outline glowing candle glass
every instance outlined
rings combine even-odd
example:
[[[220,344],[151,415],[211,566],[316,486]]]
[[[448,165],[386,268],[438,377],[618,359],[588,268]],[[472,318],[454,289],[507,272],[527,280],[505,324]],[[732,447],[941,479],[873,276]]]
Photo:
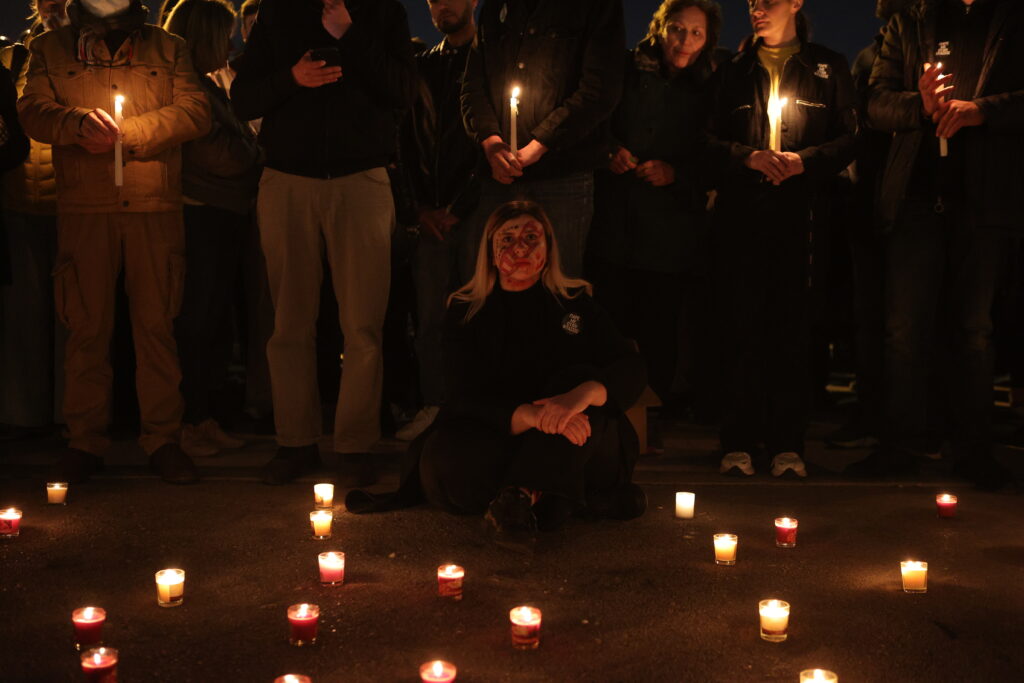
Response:
[[[510,611],[511,635],[513,647],[522,650],[530,650],[535,649],[539,646],[542,617],[541,610],[527,606],[517,606]]]
[[[319,553],[318,557],[320,580],[322,583],[334,585],[343,583],[345,571],[345,553],[337,551]]]
[[[68,488],[68,484],[65,482],[50,482],[46,484],[47,498],[47,503],[52,504],[65,505]]]
[[[117,673],[118,653],[116,649],[104,647],[90,649],[80,655],[81,668],[85,679],[88,683],[117,683]]]
[[[75,640],[75,646],[78,651],[98,644],[102,642],[102,628],[106,619],[106,613],[104,609],[90,606],[77,609],[72,612]]]
[[[783,111],[788,103],[788,98],[779,98],[775,95],[769,96],[768,111],[770,126],[770,145],[773,151],[782,153],[782,119]]]
[[[290,606],[286,611],[290,626],[289,644],[296,646],[303,646],[315,644],[317,636],[318,624],[320,612],[318,605],[302,603]]]
[[[455,680],[457,672],[456,666],[450,662],[439,660],[424,663],[420,668],[420,676],[422,683],[450,683]]]
[[[771,642],[782,642],[786,640],[790,610],[789,602],[773,599],[759,601],[760,635],[762,639]]]
[[[928,562],[904,561],[900,563],[903,588],[904,592],[911,593],[925,593],[927,588]]]
[[[299,674],[285,674],[274,679],[274,683],[312,683],[312,679],[307,676]]]
[[[181,605],[183,601],[185,574],[184,569],[170,568],[156,572],[155,579],[158,605],[162,607],[173,607]]]
[[[738,535],[722,533],[713,535],[715,554],[715,563],[721,565],[735,565],[737,555]]]
[[[0,538],[9,539],[18,537],[20,533],[20,525],[23,515],[22,511],[17,508],[11,507],[0,512]]]
[[[941,518],[952,518],[956,516],[958,500],[957,496],[943,493],[936,496],[937,515]]]
[[[775,519],[776,541],[776,546],[782,548],[791,548],[796,546],[798,524],[798,520],[793,518],[783,517]]]
[[[334,489],[334,485],[329,483],[319,483],[314,485],[314,496],[315,506],[319,509],[329,509],[333,507]]]
[[[457,601],[462,600],[463,594],[463,584],[465,573],[464,567],[452,564],[439,566],[437,570],[438,590],[439,596],[452,599]]]
[[[116,137],[114,149],[114,168],[115,186],[122,187],[124,183],[123,154],[123,142],[124,138],[123,133],[119,132]],[[115,108],[115,113],[114,120],[120,130],[123,123],[123,107],[125,99],[124,95],[116,95],[114,99]]]
[[[675,497],[675,517],[681,519],[692,519],[694,516],[695,494],[691,492],[676,492]]]
[[[331,537],[331,527],[333,519],[333,512],[330,510],[317,510],[309,513],[309,517],[314,538],[321,540],[327,539]]]
[[[800,683],[838,683],[838,676],[834,672],[822,669],[808,669],[800,672]]]

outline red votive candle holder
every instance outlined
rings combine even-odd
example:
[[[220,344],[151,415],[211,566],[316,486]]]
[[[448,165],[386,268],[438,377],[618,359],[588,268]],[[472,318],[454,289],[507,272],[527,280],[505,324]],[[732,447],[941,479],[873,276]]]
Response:
[[[794,518],[783,517],[775,519],[776,541],[776,546],[782,548],[791,548],[796,546],[798,524],[798,520]]]
[[[312,679],[308,676],[297,674],[285,674],[274,679],[274,683],[312,683]]]
[[[20,525],[23,514],[21,510],[17,508],[11,507],[0,512],[0,538],[8,539],[17,537],[20,533]]]
[[[463,599],[463,583],[465,572],[463,567],[453,564],[439,566],[437,571],[438,589],[438,595],[442,597],[449,598],[458,601]]]
[[[420,666],[420,675],[422,683],[450,683],[455,680],[457,672],[456,666],[452,663],[441,660],[430,661]]]
[[[345,570],[345,553],[337,551],[322,552],[318,555],[318,559],[320,578],[321,583],[333,585],[342,584],[344,580]]]
[[[290,625],[290,632],[289,643],[295,646],[303,646],[315,644],[317,636],[318,622],[320,612],[318,605],[301,603],[288,607],[287,614]]]
[[[957,496],[944,493],[936,496],[937,515],[941,518],[952,518],[956,516],[958,500]]]
[[[75,609],[72,614],[72,618],[74,629],[76,649],[80,650],[102,643],[102,629],[106,619],[106,611],[102,608],[92,606]]]
[[[542,616],[541,610],[527,606],[517,606],[510,611],[511,632],[512,644],[515,649],[528,650],[536,649],[539,645]]]
[[[89,683],[117,683],[117,674],[118,652],[115,648],[103,647],[89,649],[81,654],[80,661],[85,680]]]

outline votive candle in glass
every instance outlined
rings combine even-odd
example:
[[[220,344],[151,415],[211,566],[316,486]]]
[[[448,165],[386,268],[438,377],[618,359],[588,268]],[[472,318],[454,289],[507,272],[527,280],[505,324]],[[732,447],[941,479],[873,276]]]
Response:
[[[784,642],[787,638],[787,632],[790,613],[790,606],[788,602],[775,599],[759,601],[760,635],[762,639],[771,642]]]
[[[738,536],[734,534],[721,533],[713,535],[715,552],[715,563],[721,565],[735,565],[737,556]]]
[[[794,518],[783,517],[775,519],[776,541],[776,546],[782,548],[792,548],[796,546],[798,524],[798,520]]]
[[[315,644],[317,636],[318,624],[320,611],[318,605],[302,603],[290,606],[287,610],[287,615],[290,625],[289,643],[295,646],[303,646]]]
[[[838,676],[834,672],[822,669],[808,669],[800,672],[799,683],[838,683]]]
[[[47,496],[47,504],[66,505],[66,500],[68,489],[68,483],[64,482],[49,482],[46,484]]]
[[[446,564],[437,568],[438,595],[442,597],[449,598],[458,601],[463,599],[463,584],[465,572],[463,567],[453,564]]]
[[[174,568],[168,568],[156,572],[155,576],[155,580],[157,591],[158,605],[162,607],[172,607],[181,605],[183,601],[185,574],[185,570]]]
[[[0,538],[8,539],[18,537],[20,533],[20,525],[23,515],[22,510],[12,507],[0,512]]]
[[[904,561],[900,563],[901,569],[903,588],[904,592],[911,593],[925,593],[927,588],[928,562]]]
[[[314,496],[315,506],[319,509],[328,509],[333,507],[334,489],[334,484],[328,483],[319,483],[314,485]]]
[[[312,683],[312,679],[308,676],[297,674],[285,674],[274,679],[274,683]]]
[[[118,652],[115,648],[103,647],[89,649],[81,654],[80,659],[81,668],[85,679],[88,683],[117,683],[117,674]]]
[[[435,660],[421,665],[420,670],[420,675],[422,683],[450,683],[455,680],[457,672],[456,666],[449,662],[441,660]]]
[[[330,510],[317,510],[309,513],[313,536],[319,540],[324,540],[331,537],[331,527],[333,519],[333,512]]]
[[[320,579],[321,583],[334,585],[343,583],[345,571],[345,553],[338,551],[322,552],[318,556]]]
[[[676,492],[675,497],[675,517],[681,519],[692,519],[694,516],[695,498],[695,494],[691,492]]]
[[[952,518],[956,516],[958,499],[955,495],[943,493],[936,496],[937,515],[941,518]]]
[[[92,606],[75,609],[72,614],[76,649],[80,650],[94,646],[102,642],[102,628],[106,619],[106,611],[102,608]]]
[[[522,650],[530,650],[535,649],[539,646],[542,617],[541,610],[527,606],[517,606],[510,611],[511,635],[513,647]]]

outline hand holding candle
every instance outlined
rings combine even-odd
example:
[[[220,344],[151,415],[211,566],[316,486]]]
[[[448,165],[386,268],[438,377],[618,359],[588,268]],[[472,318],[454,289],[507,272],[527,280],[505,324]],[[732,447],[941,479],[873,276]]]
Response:
[[[123,134],[120,130],[123,123],[123,107],[125,99],[124,95],[116,95],[114,99],[115,108],[114,115],[115,122],[119,130],[116,137],[114,148],[114,166],[115,186],[122,187],[124,183],[123,152]]]
[[[455,680],[457,671],[455,665],[449,662],[441,660],[437,660],[425,663],[420,668],[420,675],[422,683],[450,683]]]
[[[116,671],[118,660],[118,652],[115,648],[101,647],[89,649],[80,656],[81,667],[85,680],[89,683],[116,683],[117,679]]]
[[[102,628],[106,619],[106,613],[104,609],[90,606],[74,610],[72,616],[75,638],[75,645],[78,650],[96,645],[102,642]]]
[[[11,507],[0,512],[0,538],[5,539],[17,538],[20,534],[20,525],[23,514],[21,510],[17,508]]]
[[[295,646],[303,646],[315,644],[317,636],[318,622],[320,611],[318,605],[302,603],[290,606],[287,611],[287,615],[290,625],[289,643]]]
[[[771,642],[783,642],[788,638],[787,634],[790,611],[790,606],[788,602],[774,599],[759,601],[760,633],[762,639]]]
[[[510,611],[511,632],[512,644],[515,649],[530,650],[539,647],[539,636],[542,618],[541,610],[527,606],[519,606]]]
[[[458,601],[462,600],[463,594],[463,583],[465,572],[463,567],[453,564],[439,566],[437,571],[438,589],[439,596],[449,598]]]

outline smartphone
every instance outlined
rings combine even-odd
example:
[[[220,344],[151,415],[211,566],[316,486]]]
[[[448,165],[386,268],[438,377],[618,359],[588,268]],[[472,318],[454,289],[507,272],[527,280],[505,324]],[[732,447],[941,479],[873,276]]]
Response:
[[[310,55],[312,60],[317,61],[324,61],[327,66],[341,66],[341,58],[339,49],[336,47],[319,47],[311,50]]]

